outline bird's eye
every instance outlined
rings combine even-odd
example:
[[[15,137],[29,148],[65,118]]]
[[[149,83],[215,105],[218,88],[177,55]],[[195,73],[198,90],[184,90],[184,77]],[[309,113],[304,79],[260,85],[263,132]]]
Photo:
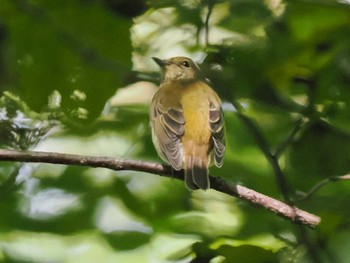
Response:
[[[183,61],[181,64],[186,67],[190,67],[190,65],[188,61]]]

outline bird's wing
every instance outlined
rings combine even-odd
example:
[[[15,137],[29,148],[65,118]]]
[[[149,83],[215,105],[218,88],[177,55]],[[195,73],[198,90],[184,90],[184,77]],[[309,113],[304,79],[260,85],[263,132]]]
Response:
[[[160,154],[170,163],[175,170],[179,170],[183,168],[182,165],[183,157],[181,143],[181,138],[184,133],[184,127],[185,121],[181,105],[168,109],[164,107],[160,100],[155,97],[154,103],[152,103],[151,114],[151,122],[153,130],[153,140],[155,140],[158,148],[157,150],[162,152]]]
[[[215,164],[217,167],[221,167],[223,163],[223,159],[226,147],[225,135],[224,118],[222,109],[220,104],[218,104],[210,103],[209,117],[210,129],[212,134],[212,138],[214,146],[214,160]]]

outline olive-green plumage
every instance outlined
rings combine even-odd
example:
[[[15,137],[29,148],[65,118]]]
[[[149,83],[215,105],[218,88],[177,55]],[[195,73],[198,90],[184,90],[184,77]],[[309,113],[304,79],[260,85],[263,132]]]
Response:
[[[221,167],[223,162],[223,158],[225,151],[225,132],[223,114],[221,107],[221,102],[219,97],[202,76],[198,67],[191,59],[184,57],[176,57],[165,60],[162,60],[157,58],[153,58],[157,64],[161,67],[162,73],[162,82],[159,89],[154,96],[151,104],[150,115],[153,141],[156,149],[161,158],[168,163],[176,170],[185,169],[185,181],[187,188],[191,190],[200,189],[209,189],[210,187],[208,168],[211,162],[211,158],[213,155],[215,165]]]

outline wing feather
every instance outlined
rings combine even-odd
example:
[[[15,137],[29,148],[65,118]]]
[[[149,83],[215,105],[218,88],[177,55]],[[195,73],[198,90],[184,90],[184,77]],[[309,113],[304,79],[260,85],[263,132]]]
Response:
[[[183,168],[183,156],[181,144],[181,138],[184,133],[184,127],[185,121],[181,105],[177,105],[177,106],[169,109],[165,109],[160,100],[156,100],[155,103],[152,103],[151,116],[151,122],[153,133],[153,139],[155,143],[157,150],[163,159],[172,165],[175,170],[179,170]]]
[[[223,163],[223,159],[226,148],[225,134],[224,119],[223,112],[221,106],[213,103],[210,103],[209,119],[211,134],[212,132],[212,138],[214,145],[214,160],[215,164],[217,167],[221,167]]]

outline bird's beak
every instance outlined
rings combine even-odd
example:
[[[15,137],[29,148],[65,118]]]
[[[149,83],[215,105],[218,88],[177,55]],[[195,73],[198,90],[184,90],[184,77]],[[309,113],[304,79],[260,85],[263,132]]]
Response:
[[[166,60],[164,60],[154,57],[151,58],[161,67],[161,68],[165,66],[170,64],[170,62]]]

